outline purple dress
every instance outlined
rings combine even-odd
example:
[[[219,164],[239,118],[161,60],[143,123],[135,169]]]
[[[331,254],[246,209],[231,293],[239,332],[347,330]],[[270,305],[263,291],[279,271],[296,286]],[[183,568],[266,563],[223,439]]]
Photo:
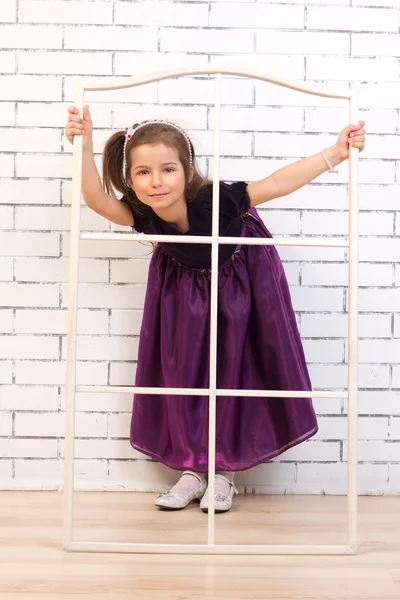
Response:
[[[217,388],[237,389],[311,390],[311,384],[283,267],[275,246],[233,246],[221,245],[219,251],[219,290],[217,368]],[[209,376],[210,266],[211,246],[198,244],[160,244],[156,246],[151,260],[140,337],[136,382],[136,386],[208,388]],[[311,399],[240,397],[217,397],[216,471],[239,471],[248,469],[275,457],[289,448],[313,436],[319,430]],[[208,467],[208,396],[136,395],[134,401],[131,425],[131,446],[173,469],[206,472]],[[220,235],[250,237],[271,237],[255,209],[251,208],[246,183],[240,182],[230,185],[220,182]],[[211,235],[212,185],[207,185],[188,205],[189,231],[184,235]],[[135,230],[146,233],[180,234],[176,227],[163,221],[150,208],[151,214],[145,218],[134,213]]]

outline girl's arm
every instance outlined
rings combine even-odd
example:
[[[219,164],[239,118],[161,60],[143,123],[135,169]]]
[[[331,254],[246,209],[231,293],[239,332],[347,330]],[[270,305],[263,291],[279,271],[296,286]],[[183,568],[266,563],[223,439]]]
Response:
[[[89,111],[88,106],[85,106],[83,110],[83,118],[81,118],[78,110],[74,107],[69,107],[69,116],[65,131],[67,139],[72,143],[75,135],[83,135],[82,184],[82,192],[86,205],[93,210],[110,221],[120,225],[133,226],[133,216],[128,206],[116,198],[105,193],[101,181],[95,162],[93,152],[92,127],[92,122]]]
[[[329,169],[329,168],[321,152],[280,169],[264,179],[248,184],[247,189],[250,199],[251,206],[256,206],[267,201],[284,196],[293,192],[309,183]],[[365,123],[361,120],[357,126],[350,125],[343,129],[340,133],[336,144],[326,149],[325,152],[329,163],[334,167],[349,158],[349,145],[358,148],[361,152],[364,148],[365,142]]]

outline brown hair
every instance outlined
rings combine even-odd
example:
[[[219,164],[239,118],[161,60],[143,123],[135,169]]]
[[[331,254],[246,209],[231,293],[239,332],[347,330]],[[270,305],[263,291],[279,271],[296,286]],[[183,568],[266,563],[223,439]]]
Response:
[[[189,151],[186,139],[179,131],[165,123],[155,123],[148,120],[148,125],[139,129],[126,144],[126,151],[127,167],[126,172],[128,180],[131,166],[131,152],[133,148],[143,144],[155,144],[162,143],[177,150],[185,175],[185,193],[186,201],[190,202],[204,186],[211,183],[208,179],[201,175],[196,166],[195,154],[193,144],[189,141],[192,153],[192,163],[195,170],[191,181],[189,181],[190,169],[190,162]],[[121,192],[134,213],[148,214],[152,210],[140,201],[124,177],[124,157],[125,131],[118,131],[109,138],[105,146],[103,156],[103,185],[107,194],[115,195],[115,191]],[[137,124],[132,127],[136,128]]]

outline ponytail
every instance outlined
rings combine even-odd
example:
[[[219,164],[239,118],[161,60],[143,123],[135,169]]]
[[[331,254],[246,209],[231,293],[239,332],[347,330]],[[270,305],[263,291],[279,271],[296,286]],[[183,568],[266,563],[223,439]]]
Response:
[[[106,193],[114,196],[116,190],[124,195],[129,194],[130,188],[124,178],[123,152],[125,140],[124,131],[118,131],[109,138],[106,143],[104,148],[102,164],[103,182],[103,186]]]

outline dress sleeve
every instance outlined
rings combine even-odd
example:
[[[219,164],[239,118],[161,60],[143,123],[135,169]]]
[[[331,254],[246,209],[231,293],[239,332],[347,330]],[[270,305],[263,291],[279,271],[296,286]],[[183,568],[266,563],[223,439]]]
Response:
[[[151,229],[151,220],[149,215],[145,215],[140,213],[136,210],[134,208],[129,200],[123,196],[120,201],[126,204],[131,211],[133,217],[132,222],[135,223],[131,226],[137,233],[148,233],[152,232]]]
[[[247,213],[250,208],[250,199],[247,190],[247,182],[236,182],[231,184],[227,184],[222,182],[220,184],[220,208],[221,216],[224,216],[232,218],[237,218],[246,213]]]

